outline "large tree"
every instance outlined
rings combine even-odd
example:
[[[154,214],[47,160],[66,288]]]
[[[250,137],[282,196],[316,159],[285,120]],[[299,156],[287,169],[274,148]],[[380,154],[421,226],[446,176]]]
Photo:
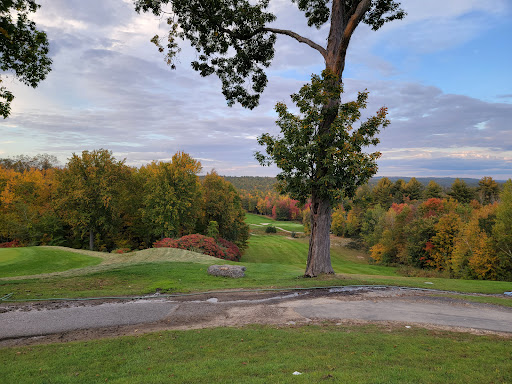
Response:
[[[230,106],[236,102],[246,107],[254,109],[267,83],[265,71],[273,59],[276,35],[285,35],[307,45],[320,53],[325,63],[325,73],[332,83],[326,86],[330,89],[338,89],[323,105],[324,116],[318,129],[318,137],[323,138],[332,135],[332,126],[338,114],[332,112],[338,110],[341,104],[341,85],[347,50],[351,37],[361,21],[377,31],[385,22],[403,18],[405,14],[397,1],[389,0],[292,0],[305,15],[309,26],[319,28],[330,21],[330,30],[325,47],[293,31],[270,27],[269,23],[276,21],[276,16],[268,11],[270,0],[249,1],[245,0],[134,0],[136,11],[151,11],[158,16],[170,12],[168,20],[170,30],[164,47],[160,38],[156,35],[153,41],[162,52],[167,50],[166,55],[170,66],[179,49],[178,39],[187,39],[198,52],[197,60],[192,62],[192,67],[204,77],[216,73],[222,82],[222,91]],[[314,188],[310,191],[313,201],[311,211],[312,229],[310,241],[321,246],[311,247],[308,256],[308,266],[314,266],[306,271],[306,276],[314,276],[321,273],[332,273],[329,250],[329,231],[332,199]],[[329,171],[320,160],[310,178],[315,181],[325,178]],[[323,147],[318,148],[320,159],[325,159],[332,155],[331,146],[327,140],[321,140]],[[347,185],[348,190],[352,189],[352,185]]]
[[[186,153],[178,152],[172,158],[171,162],[153,162],[141,168],[139,173],[143,180],[142,219],[147,226],[147,232],[156,239],[161,239],[165,237],[180,237],[193,232],[200,214],[201,186],[197,175],[201,170],[201,163],[193,159]]]
[[[243,250],[246,248],[249,235],[249,229],[245,221],[245,214],[243,210],[240,197],[234,186],[216,173],[214,169],[206,175],[202,183],[203,191],[203,209],[202,226],[201,230],[205,232],[210,222],[215,221],[218,225],[219,236],[234,243]]]
[[[49,45],[45,32],[37,30],[35,23],[29,19],[29,14],[35,12],[40,6],[33,0],[1,0],[0,5],[0,72],[11,74],[24,84],[36,87],[40,81],[44,80],[48,73],[52,62],[48,55]],[[4,87],[0,85],[0,115],[7,119],[10,113],[10,105],[15,96]]]
[[[116,160],[110,151],[103,149],[91,151],[83,151],[81,155],[73,154],[65,168],[58,173],[59,184],[58,189],[59,200],[57,205],[66,222],[83,238],[89,236],[89,249],[94,251],[96,235],[107,236],[119,230],[121,222],[121,203],[122,191],[130,177],[130,168],[121,161]]]

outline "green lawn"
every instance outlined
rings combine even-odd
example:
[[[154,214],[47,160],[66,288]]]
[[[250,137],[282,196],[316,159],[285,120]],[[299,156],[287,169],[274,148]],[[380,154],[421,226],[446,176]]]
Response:
[[[99,253],[93,253],[105,259],[103,264],[48,276],[0,279],[0,297],[13,292],[12,299],[22,300],[53,298],[124,296],[142,295],[156,292],[173,293],[231,289],[281,288],[351,285],[364,284],[392,285],[450,290],[469,293],[501,293],[512,290],[512,283],[506,282],[407,277],[397,275],[394,268],[368,264],[363,253],[337,246],[332,247],[332,263],[337,275],[320,277],[314,279],[302,277],[305,267],[308,246],[306,239],[296,239],[275,235],[251,236],[249,247],[241,262],[247,269],[245,279],[232,279],[213,277],[206,273],[207,267],[212,264],[227,263],[226,261],[185,251],[172,249],[152,249],[125,255],[115,255]],[[512,306],[512,298],[503,298],[499,304]],[[45,248],[40,246],[31,250],[46,253]],[[117,263],[109,264],[113,256]],[[71,256],[64,252],[62,256]]]
[[[247,263],[264,263],[279,264],[291,266],[295,266],[301,270],[305,269],[308,251],[308,240],[305,238],[293,239],[282,236],[272,235],[254,236],[250,238],[249,243],[250,245],[243,257],[242,262]],[[336,273],[345,274],[359,274],[389,276],[396,276],[396,268],[372,265],[368,264],[367,257],[359,260],[353,258],[352,251],[345,248],[333,247],[331,251],[331,262]]]
[[[370,264],[366,253],[342,247],[343,239],[333,238],[331,250],[331,259],[336,275],[319,277],[314,279],[302,277],[306,265],[308,246],[308,238],[291,238],[288,233],[265,234],[263,227],[255,226],[252,231],[253,235],[249,240],[249,246],[240,262],[248,268],[244,279],[229,279],[210,276],[205,272],[209,265],[230,262],[192,252],[175,249],[150,249],[122,255],[74,250],[70,251],[48,247],[0,249],[0,297],[12,293],[11,299],[22,300],[57,298],[123,296],[134,296],[148,294],[158,291],[164,293],[184,293],[228,289],[283,288],[352,285],[389,285],[415,287],[471,293],[499,294],[512,289],[512,282],[468,280],[399,276],[396,268]],[[270,221],[264,216],[248,215],[248,222],[253,223]],[[501,298],[498,304],[512,306],[512,298]],[[490,298],[483,297],[483,302],[491,302]]]
[[[183,331],[168,331],[130,337],[17,348],[0,349],[0,362],[3,382],[10,383],[277,383],[491,383],[512,383],[512,343],[506,338],[434,331],[413,328],[374,326],[343,326],[325,325],[321,326],[223,328]]]
[[[256,214],[246,213],[246,223],[252,226],[251,227],[264,225],[264,228],[268,224],[281,228],[287,231],[294,232],[303,232],[304,228],[302,224],[298,222],[284,221],[277,221],[270,218],[266,216],[258,215]]]
[[[98,382],[121,383],[314,383],[318,382],[357,383],[512,383],[512,344],[509,338],[452,333],[396,326],[338,326],[326,321],[323,325],[271,327],[260,326],[160,332],[138,336],[49,345],[0,349],[0,365],[2,369],[2,383],[89,383]],[[0,281],[0,297],[13,292],[12,299],[21,300],[74,297],[134,296],[158,291],[166,293],[182,293],[230,289],[281,288],[349,285],[358,284],[382,284],[452,290],[461,292],[500,293],[512,290],[512,282],[503,282],[404,277],[396,274],[396,268],[368,264],[366,253],[341,246],[342,241],[332,241],[331,256],[336,275],[316,278],[303,278],[308,248],[307,238],[292,238],[285,234],[266,234],[258,226],[241,263],[248,268],[244,279],[217,278],[206,274],[208,265],[228,262],[192,252],[173,249],[151,249],[123,255],[74,251],[42,247],[10,249],[0,253],[0,267],[12,274]],[[455,298],[512,306],[512,298],[446,295]],[[51,275],[15,277],[19,273],[34,274],[61,271]],[[292,375],[296,370],[302,375]]]
[[[80,268],[100,264],[103,260],[98,257],[93,257],[77,253],[54,249],[35,247],[25,247],[21,248],[4,248],[0,249],[0,277],[6,277],[32,275],[44,273],[48,273],[67,270],[75,268]]]

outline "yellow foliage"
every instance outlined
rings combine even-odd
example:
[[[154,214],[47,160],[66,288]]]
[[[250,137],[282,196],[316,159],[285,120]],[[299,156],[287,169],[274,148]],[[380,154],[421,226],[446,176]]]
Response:
[[[383,261],[383,257],[388,251],[388,250],[383,244],[379,243],[377,243],[377,244],[370,248],[370,255],[373,260],[377,263],[382,263]]]
[[[470,221],[462,228],[460,233],[456,240],[451,261],[451,266],[456,275],[463,277],[467,274],[483,279],[496,279],[499,262],[499,258],[496,254],[490,238],[485,231],[480,228],[480,221],[486,219],[495,214],[497,205],[493,204],[482,207],[474,212]]]

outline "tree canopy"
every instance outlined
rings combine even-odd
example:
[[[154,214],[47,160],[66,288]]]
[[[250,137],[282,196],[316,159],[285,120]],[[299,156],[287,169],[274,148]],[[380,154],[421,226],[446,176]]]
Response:
[[[198,52],[197,59],[191,63],[194,70],[198,71],[201,76],[217,75],[222,82],[222,92],[230,106],[237,102],[244,106],[252,109],[258,105],[260,95],[264,90],[268,80],[264,70],[269,67],[275,54],[276,35],[286,35],[317,50],[325,60],[329,68],[340,77],[343,71],[346,51],[352,34],[360,21],[367,24],[374,30],[378,30],[384,23],[405,17],[405,13],[400,7],[400,3],[392,0],[334,0],[329,11],[329,0],[292,0],[305,15],[310,27],[320,28],[331,20],[331,31],[326,48],[294,31],[267,26],[276,20],[276,16],[268,10],[270,0],[249,1],[245,0],[134,0],[136,11],[151,12],[156,15],[168,15],[169,33],[163,38],[157,35],[152,40],[165,55],[167,63],[174,67],[174,60],[180,49],[178,43],[179,39],[187,40]]]
[[[275,137],[265,134],[258,138],[259,144],[264,146],[268,156],[259,152],[255,155],[263,166],[274,162],[282,170],[277,176],[279,190],[304,204],[311,197],[312,191],[317,191],[317,197],[328,199],[333,204],[345,196],[352,197],[357,187],[367,182],[376,171],[376,159],[381,156],[379,152],[367,153],[363,152],[364,147],[378,144],[379,140],[375,137],[379,130],[390,124],[386,117],[386,108],[381,108],[376,115],[355,127],[361,116],[361,110],[367,107],[368,92],[360,92],[356,101],[348,102],[329,112],[336,115],[328,133],[321,135],[319,129],[326,115],[324,107],[330,99],[341,92],[341,86],[332,81],[332,74],[328,73],[323,76],[313,76],[311,84],[305,84],[297,94],[292,95],[292,99],[300,110],[301,115],[295,115],[290,112],[284,103],[277,103],[276,110],[279,117],[276,124],[281,128],[282,137]],[[316,178],[318,167],[324,167],[327,171]],[[326,147],[328,152],[324,153]]]
[[[52,61],[48,55],[49,51],[49,44],[45,32],[38,30],[35,23],[29,19],[29,14],[36,12],[39,7],[35,0],[3,0],[0,4],[0,70],[5,73],[12,73],[20,82],[35,88],[40,81],[44,80],[49,72]],[[9,116],[14,95],[0,84],[0,105],[0,115],[5,118]]]

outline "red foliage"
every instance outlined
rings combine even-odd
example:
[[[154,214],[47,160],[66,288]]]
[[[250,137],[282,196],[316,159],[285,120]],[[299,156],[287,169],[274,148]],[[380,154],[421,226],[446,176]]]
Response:
[[[8,248],[21,247],[21,246],[18,240],[14,240],[10,242],[8,242],[0,243],[0,248]]]
[[[295,220],[300,219],[301,212],[297,205],[298,201],[288,197],[284,197],[276,201],[272,209],[272,218],[275,220]]]
[[[119,254],[123,254],[128,253],[131,251],[129,248],[118,248],[113,251],[113,253]]]
[[[403,210],[404,208],[408,206],[408,204],[402,203],[401,204],[393,203],[391,207],[396,213],[396,214],[400,214]]]
[[[298,200],[290,199],[290,219],[293,220],[301,219],[301,212],[299,208],[298,206],[297,208]]]
[[[187,250],[198,251],[204,254],[223,259],[234,261],[239,261],[241,257],[241,253],[238,247],[234,244],[221,238],[216,240],[210,237],[198,234],[193,234],[184,236],[178,239],[165,238],[152,244],[156,248],[160,248],[165,247],[182,249]]]
[[[431,198],[421,204],[420,208],[422,213],[423,213],[423,217],[428,218],[433,216],[437,216],[445,211],[445,204],[443,200],[438,198]]]

